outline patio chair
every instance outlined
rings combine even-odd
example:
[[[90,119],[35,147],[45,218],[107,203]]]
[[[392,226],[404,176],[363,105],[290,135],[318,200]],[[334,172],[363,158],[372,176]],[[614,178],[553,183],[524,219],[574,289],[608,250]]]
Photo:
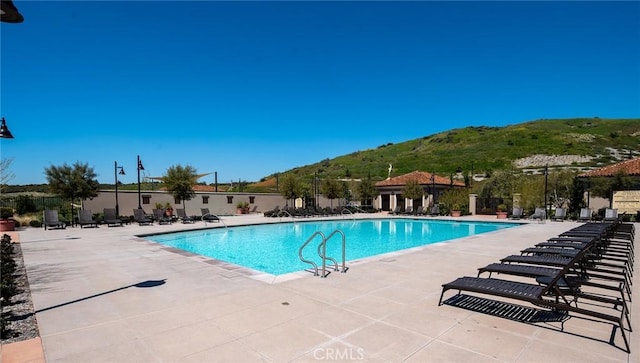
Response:
[[[144,211],[143,209],[133,209],[134,217],[134,221],[137,222],[140,226],[145,225],[152,225],[153,223],[153,219],[147,216]]]
[[[201,208],[202,220],[206,222],[218,222],[220,221],[219,217],[214,214],[210,213],[209,209],[207,208]]]
[[[512,213],[509,217],[509,219],[518,220],[516,219],[521,219],[523,216],[523,208],[521,207],[514,207],[512,211]]]
[[[438,204],[434,205],[433,205],[429,214],[431,216],[438,216],[440,215],[440,211],[439,206]]]
[[[43,210],[43,224],[45,231],[49,226],[49,229],[62,229],[66,228],[66,223],[58,218],[58,210]]]
[[[604,217],[603,222],[618,222],[619,220],[618,213],[618,209],[606,208]]]
[[[544,208],[535,208],[534,214],[533,214],[528,218],[531,220],[537,220],[540,222],[544,222],[546,219],[546,213]]]
[[[93,217],[92,211],[87,209],[83,209],[78,211],[78,224],[80,225],[81,229],[85,227],[86,226],[98,228],[98,224],[97,222]]]
[[[566,263],[556,265],[558,269],[539,271],[545,275],[536,278],[536,284],[524,282],[492,278],[470,277],[466,276],[442,285],[443,289],[438,304],[442,306],[444,293],[449,290],[458,290],[458,296],[464,291],[527,302],[536,306],[560,312],[573,313],[607,321],[615,324],[609,341],[612,345],[616,328],[619,328],[628,353],[630,348],[625,331],[625,320],[631,329],[626,303],[622,300],[614,299],[598,295],[581,293],[579,287],[581,283],[577,280],[570,280],[569,275],[576,265],[592,250],[590,245],[584,248],[572,258],[566,258]],[[578,298],[601,302],[605,304],[614,304],[613,309],[617,315],[607,314],[601,310],[593,310],[583,307],[578,307],[576,302]],[[574,297],[572,302],[566,297]],[[538,256],[519,256],[523,257],[540,257]],[[524,272],[520,272],[519,276],[524,276]],[[576,285],[571,285],[569,281]],[[616,309],[620,306],[621,310]]]
[[[389,214],[392,215],[397,215],[401,213],[402,209],[403,208],[399,205],[398,205],[393,209],[395,210],[390,211]]]
[[[583,207],[585,208],[581,208],[579,218],[578,216],[578,221],[581,222],[587,222],[592,220],[592,211],[587,207]]]
[[[177,208],[176,211],[177,217],[181,220],[183,224],[190,223],[195,223],[195,220],[186,214],[186,213],[185,209],[181,208]]]
[[[560,208],[556,208],[555,214],[551,218],[552,221],[557,221],[564,222],[564,221],[566,217],[566,209],[564,208],[558,207]]]
[[[417,207],[413,214],[417,216],[420,216],[424,214],[424,207],[421,205]]]
[[[173,223],[171,218],[166,216],[164,210],[162,209],[154,209],[152,210],[154,217],[154,219],[161,225],[165,224],[169,224]]]
[[[104,218],[104,222],[108,227],[115,226],[123,226],[123,224],[122,220],[118,218],[117,213],[115,208],[104,208],[103,210]]]

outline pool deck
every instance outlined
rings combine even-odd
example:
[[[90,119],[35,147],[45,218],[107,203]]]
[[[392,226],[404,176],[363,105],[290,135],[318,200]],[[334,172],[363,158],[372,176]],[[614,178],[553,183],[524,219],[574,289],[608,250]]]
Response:
[[[2,347],[3,362],[42,362],[42,354],[27,354],[25,344],[42,351],[46,362],[313,362],[352,361],[397,362],[640,362],[638,339],[630,332],[631,354],[626,353],[619,331],[615,336],[615,346],[608,344],[612,329],[610,324],[574,316],[562,325],[553,322],[528,324],[446,305],[438,306],[442,284],[461,276],[475,276],[478,268],[579,225],[573,222],[528,223],[518,227],[460,239],[369,259],[352,264],[347,274],[333,273],[324,279],[303,273],[276,278],[252,273],[232,265],[171,249],[135,236],[144,233],[203,228],[205,223],[192,224],[85,228],[50,230],[27,228],[18,232],[27,270],[41,337],[19,346],[15,343]],[[228,226],[280,221],[256,215],[222,217]],[[638,328],[640,312],[630,303],[631,324]],[[640,279],[634,274],[633,302],[639,300]],[[210,227],[224,228],[219,224],[206,224]],[[450,290],[445,299],[455,294]]]

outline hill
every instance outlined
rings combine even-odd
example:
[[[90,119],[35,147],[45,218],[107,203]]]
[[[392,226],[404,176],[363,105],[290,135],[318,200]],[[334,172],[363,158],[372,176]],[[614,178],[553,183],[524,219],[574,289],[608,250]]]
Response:
[[[287,172],[304,178],[318,172],[322,177],[347,178],[363,178],[369,176],[377,180],[387,178],[389,164],[393,165],[392,175],[399,175],[416,170],[431,171],[444,175],[459,171],[479,173],[489,173],[494,170],[512,168],[520,169],[526,172],[532,172],[547,165],[551,167],[571,167],[584,170],[616,162],[627,157],[640,155],[640,119],[621,119],[578,118],[574,119],[544,119],[501,127],[469,127],[452,130],[399,143],[381,145],[375,149],[361,150],[331,159],[326,159],[317,163],[292,169]]]

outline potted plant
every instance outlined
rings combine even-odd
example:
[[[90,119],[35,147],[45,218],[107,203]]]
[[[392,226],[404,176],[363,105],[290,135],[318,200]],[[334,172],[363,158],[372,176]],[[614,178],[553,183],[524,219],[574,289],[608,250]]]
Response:
[[[171,218],[173,217],[173,211],[174,211],[172,206],[168,201],[165,205],[165,216]]]
[[[11,231],[15,230],[15,222],[12,218],[14,213],[13,214],[13,209],[9,207],[3,207],[1,208],[0,209],[0,231]]]
[[[248,211],[249,207],[249,203],[247,202],[238,202],[236,206],[237,208],[237,214],[246,214]]]
[[[507,217],[507,206],[504,204],[500,204],[496,207],[497,213],[496,211],[497,217],[497,219],[506,219]]]
[[[453,204],[452,207],[451,212],[451,216],[454,217],[460,217],[461,215],[461,208],[459,204]]]

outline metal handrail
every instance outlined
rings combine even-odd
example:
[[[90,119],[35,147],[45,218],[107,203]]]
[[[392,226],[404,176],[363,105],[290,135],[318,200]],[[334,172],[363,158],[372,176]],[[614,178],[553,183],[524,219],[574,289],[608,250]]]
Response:
[[[328,240],[338,233],[341,234],[342,238],[342,268],[341,273],[346,273],[348,269],[348,267],[346,267],[346,236],[344,232],[342,230],[336,229],[330,234],[326,238],[324,242],[325,248],[324,246],[325,256],[326,258],[326,244]],[[323,260],[323,275],[325,266],[324,259]],[[336,271],[338,271],[338,267],[336,262]],[[330,259],[333,260],[335,263],[335,259]]]
[[[316,231],[315,233],[310,236],[308,240],[304,243],[303,243],[299,249],[299,257],[302,262],[307,263],[312,265],[314,269],[314,276],[318,276],[318,268],[317,264],[310,260],[305,259],[303,256],[302,252],[305,247],[318,235],[320,235],[322,239],[321,245],[325,244],[326,238],[324,234],[320,231]],[[324,274],[324,266],[323,268],[323,276]],[[323,260],[323,267],[324,265],[324,258]]]
[[[351,214],[352,219],[355,220],[355,217],[352,211],[346,208],[343,208],[341,212],[341,214],[343,217],[344,218],[345,211],[349,212],[349,214]]]
[[[294,219],[294,224],[295,222],[295,220],[291,214],[291,213],[286,210],[280,210],[277,215],[280,219],[281,222],[282,218],[282,215],[285,214],[289,216],[290,218]]]
[[[228,227],[224,221],[218,215],[211,213],[207,213],[202,216],[202,219],[205,223],[205,227],[207,224],[207,220],[205,220],[205,217],[208,216],[212,216],[216,217],[219,222],[226,228],[228,228]]]

